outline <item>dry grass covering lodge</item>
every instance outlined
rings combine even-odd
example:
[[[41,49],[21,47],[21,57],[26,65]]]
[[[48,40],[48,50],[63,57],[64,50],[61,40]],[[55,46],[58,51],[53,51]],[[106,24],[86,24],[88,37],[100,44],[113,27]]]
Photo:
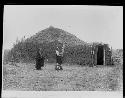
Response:
[[[36,50],[39,48],[41,48],[42,55],[44,56],[47,61],[48,59],[48,63],[55,63],[56,59],[55,53],[55,49],[58,47],[61,49],[63,45],[64,44],[65,44],[64,55],[63,59],[63,63],[77,64],[84,65],[92,65],[90,64],[98,65],[97,60],[99,48],[100,47],[102,46],[103,50],[101,51],[103,52],[102,56],[105,55],[105,65],[109,65],[113,64],[111,62],[111,50],[108,45],[109,44],[101,43],[96,43],[98,42],[92,43],[87,43],[79,39],[75,36],[63,30],[50,26],[50,27],[45,29],[26,39],[22,38],[22,40],[17,40],[12,49],[8,51],[6,51],[4,58],[4,63],[7,63],[11,61],[20,62],[20,61],[25,63],[26,62],[34,62],[36,55]],[[91,53],[93,50],[94,54],[92,55]]]

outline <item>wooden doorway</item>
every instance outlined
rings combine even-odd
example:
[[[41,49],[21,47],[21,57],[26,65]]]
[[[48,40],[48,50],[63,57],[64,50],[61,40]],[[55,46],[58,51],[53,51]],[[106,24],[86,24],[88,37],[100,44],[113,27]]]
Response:
[[[104,49],[103,45],[99,45],[98,47],[97,58],[97,65],[103,65],[104,63]]]

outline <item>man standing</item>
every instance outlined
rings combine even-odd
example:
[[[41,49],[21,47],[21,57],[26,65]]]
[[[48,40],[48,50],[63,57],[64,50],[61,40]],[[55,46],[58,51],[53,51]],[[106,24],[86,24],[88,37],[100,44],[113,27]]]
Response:
[[[56,50],[56,62],[57,64],[55,68],[57,70],[62,70],[62,65],[61,67],[62,61],[62,54],[58,52],[60,51]],[[57,46],[57,48],[58,48],[58,47]]]

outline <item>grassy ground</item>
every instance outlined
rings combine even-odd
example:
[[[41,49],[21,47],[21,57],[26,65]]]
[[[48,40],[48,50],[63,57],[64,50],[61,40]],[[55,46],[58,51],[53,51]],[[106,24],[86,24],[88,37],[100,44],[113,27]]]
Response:
[[[41,70],[39,71],[35,70],[35,65],[33,64],[18,63],[17,66],[15,66],[7,64],[8,65],[3,65],[3,90],[8,90],[35,91],[116,91],[123,90],[122,85],[123,85],[122,80],[122,68],[118,67],[106,67],[99,65],[101,66],[95,67],[86,67],[88,66],[82,67],[73,65],[69,66],[65,65],[67,64],[61,65],[63,66],[63,70],[61,71],[57,71],[53,68],[55,68],[55,64],[45,64],[45,67]]]

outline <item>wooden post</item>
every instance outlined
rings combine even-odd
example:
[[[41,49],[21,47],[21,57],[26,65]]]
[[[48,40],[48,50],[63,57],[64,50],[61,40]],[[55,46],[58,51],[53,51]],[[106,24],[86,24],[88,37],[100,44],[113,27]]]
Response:
[[[104,66],[105,64],[105,47],[104,49]]]
[[[94,47],[95,48],[93,45],[93,65],[95,65],[95,60],[94,62],[95,58],[94,59],[95,55],[94,57],[95,52],[94,49],[95,51]]]
[[[111,49],[111,65],[113,65],[112,53],[112,46]]]
[[[92,45],[90,46],[91,48],[91,59],[92,65],[90,66],[93,66],[93,52]]]

